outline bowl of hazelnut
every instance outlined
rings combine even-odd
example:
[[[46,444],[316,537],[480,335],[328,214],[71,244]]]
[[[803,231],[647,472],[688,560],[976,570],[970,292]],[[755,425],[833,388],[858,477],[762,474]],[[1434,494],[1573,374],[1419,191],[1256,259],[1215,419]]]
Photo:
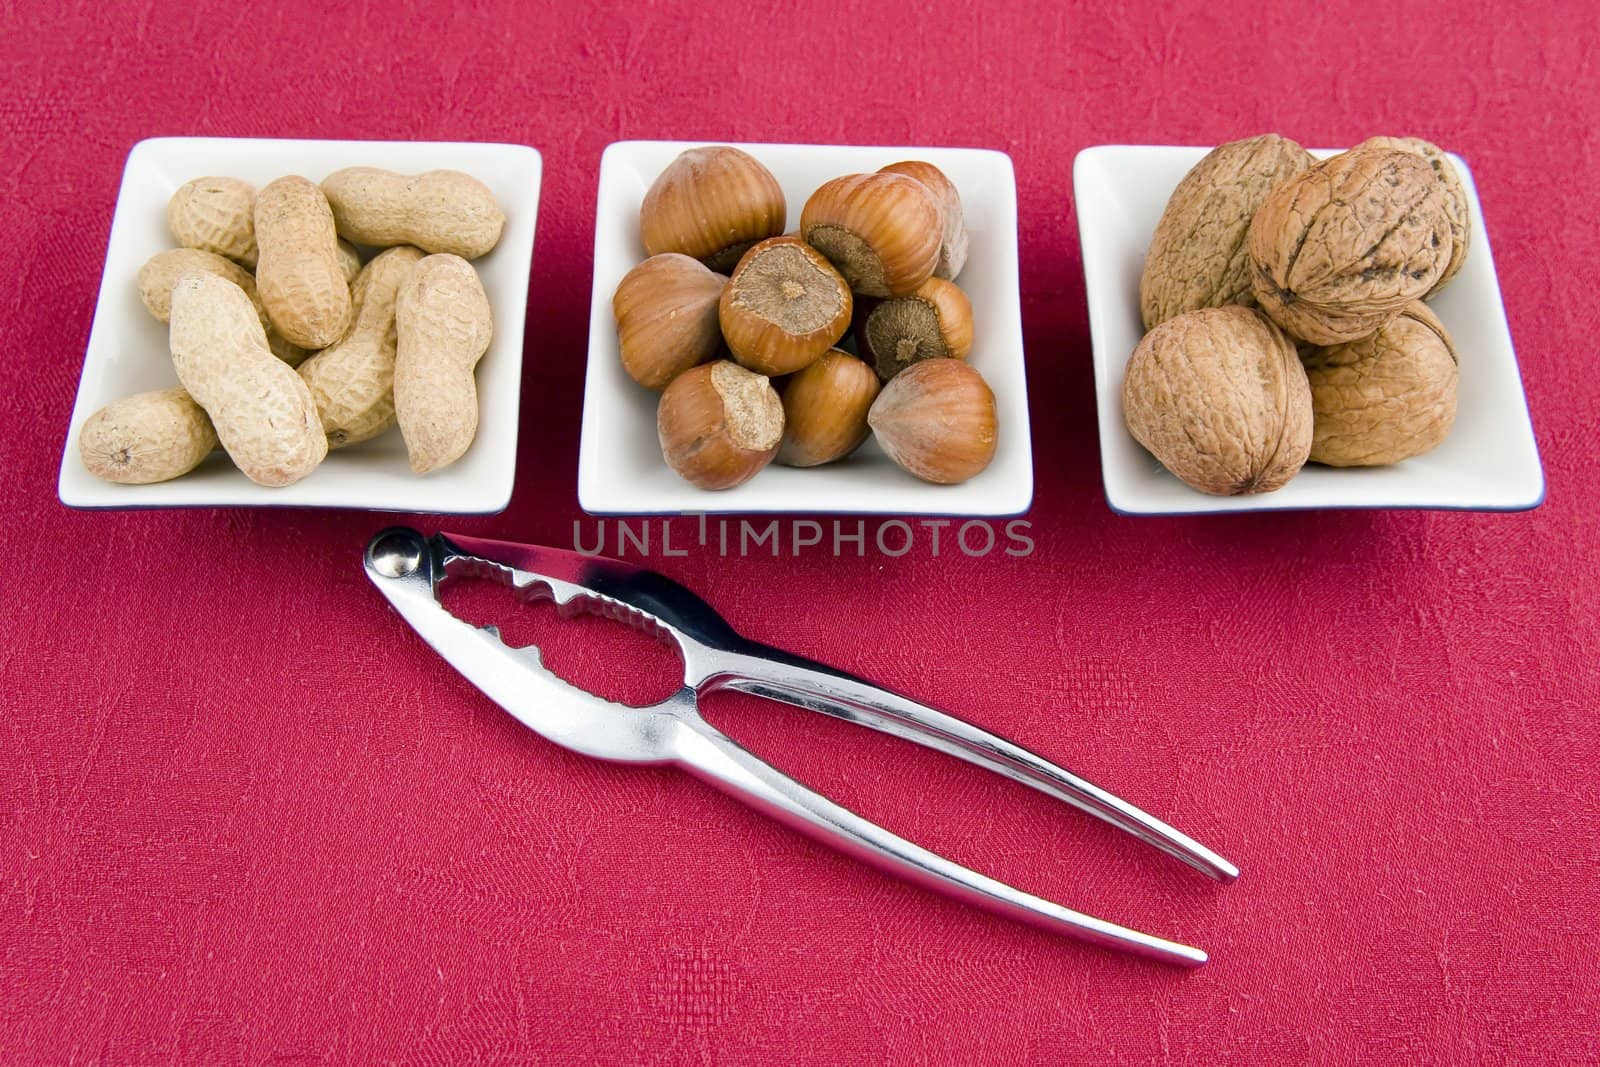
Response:
[[[1008,156],[991,150],[633,141],[610,144],[602,159],[597,210],[593,294],[579,468],[579,504],[593,514],[775,512],[1005,516],[1027,511],[1033,487],[1018,285],[1015,178]]]

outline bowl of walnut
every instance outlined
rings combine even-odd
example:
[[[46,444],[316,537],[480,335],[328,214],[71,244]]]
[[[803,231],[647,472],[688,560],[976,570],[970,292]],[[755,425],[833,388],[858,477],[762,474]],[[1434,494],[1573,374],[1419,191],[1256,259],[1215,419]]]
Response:
[[[1104,484],[1111,508],[1131,515],[1318,508],[1528,509],[1543,501],[1544,480],[1476,190],[1463,160],[1418,137],[1374,137],[1348,150],[1307,150],[1286,137],[1269,133],[1208,148],[1101,146],[1079,153],[1074,177],[1093,345]]]

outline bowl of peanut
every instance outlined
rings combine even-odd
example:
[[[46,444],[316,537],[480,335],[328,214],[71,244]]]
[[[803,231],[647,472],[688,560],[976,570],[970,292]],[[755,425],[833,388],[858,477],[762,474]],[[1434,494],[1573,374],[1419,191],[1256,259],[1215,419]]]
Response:
[[[136,144],[128,157],[111,227],[104,272],[60,472],[59,499],[74,507],[311,506],[445,513],[493,513],[507,506],[513,486],[525,315],[541,174],[541,156],[531,147],[502,144],[159,137]]]

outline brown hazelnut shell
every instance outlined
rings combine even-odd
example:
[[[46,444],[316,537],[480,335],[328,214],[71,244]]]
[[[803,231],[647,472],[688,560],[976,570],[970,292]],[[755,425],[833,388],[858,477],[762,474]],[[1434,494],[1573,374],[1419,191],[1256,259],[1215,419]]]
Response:
[[[666,462],[676,473],[701,489],[714,490],[731,488],[750,480],[773,460],[781,443],[784,421],[782,402],[768,379],[726,360],[696,366],[676,377],[662,393],[658,409],[658,434]]]
[[[943,485],[963,482],[984,470],[994,458],[999,433],[995,395],[979,373],[966,363],[955,359],[933,359],[916,363],[887,383],[870,409],[868,422],[881,447],[895,463],[918,478]]]
[[[881,388],[878,377],[865,363],[840,350],[833,349],[791,377],[783,384],[784,435],[776,461],[787,466],[808,467],[828,463],[849,455],[865,440],[870,431],[866,417]]]
[[[940,251],[932,276],[953,281],[961,272],[967,259],[970,241],[959,191],[953,182],[938,167],[923,161],[911,160],[894,163],[882,168],[880,172],[901,174],[919,181],[930,189],[941,209],[942,233]]]
[[[661,390],[681,372],[718,356],[723,344],[718,312],[719,300],[729,280],[686,255],[664,252],[638,264],[620,281],[612,301],[622,365],[631,378],[647,388]]]
[[[787,209],[782,188],[769,170],[752,156],[732,146],[707,146],[684,151],[660,174],[647,192],[640,209],[640,234],[648,256],[675,251],[699,260],[722,274],[732,270],[741,255],[756,242],[783,233]]]
[[[1314,349],[1303,358],[1312,395],[1314,423],[1310,460],[1339,467],[1387,465],[1428,452],[1439,445],[1449,433],[1456,415],[1459,358],[1447,330],[1426,304],[1415,302],[1369,337],[1335,346]]]
[[[841,338],[850,326],[854,299],[844,279],[822,254],[794,236],[781,236],[764,240],[744,254],[720,298],[719,313],[722,335],[735,359],[747,368],[771,376],[793,373],[815,361]]]
[[[944,279],[931,278],[911,294],[877,302],[860,317],[856,331],[857,346],[862,358],[886,381],[917,362],[938,358],[965,359],[972,349],[974,330],[970,301],[957,285]]]
[[[900,174],[879,173],[842,176],[824,184],[814,192],[801,211],[801,236],[834,264],[854,292],[865,296],[886,297],[911,293],[930,277],[937,264],[942,237],[942,214],[932,191],[918,180]]]

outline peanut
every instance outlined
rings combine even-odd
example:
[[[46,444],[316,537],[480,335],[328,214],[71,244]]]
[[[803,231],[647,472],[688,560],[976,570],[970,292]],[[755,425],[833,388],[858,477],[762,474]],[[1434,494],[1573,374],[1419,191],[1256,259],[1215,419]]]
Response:
[[[470,263],[452,254],[437,254],[420,259],[400,287],[396,307],[397,349],[393,384],[396,413],[414,473],[425,473],[448,465],[465,453],[476,433],[479,415],[474,369],[487,348],[492,334],[492,313],[480,281]]]
[[[353,286],[362,269],[362,262],[359,254],[355,247],[341,238],[337,243],[337,253],[341,271],[347,283]]]
[[[291,366],[299,365],[311,353],[288,342],[272,326],[260,301],[252,275],[232,261],[215,254],[197,249],[183,248],[159,253],[146,262],[137,275],[137,282],[143,303],[157,321],[164,323],[170,320],[171,288],[182,274],[197,270],[221,277],[240,287],[250,299],[266,329],[269,346],[276,356]]]
[[[254,187],[239,179],[223,177],[204,177],[189,181],[180,187],[168,203],[168,226],[179,246],[206,251],[232,259],[252,269],[256,266],[257,254],[253,217],[256,194]]]
[[[183,388],[171,388],[141,393],[114,402],[88,417],[79,434],[79,452],[85,467],[95,476],[114,483],[139,485],[165,481],[194,470],[218,444],[218,439],[209,417]]]
[[[188,247],[164,251],[153,256],[140,268],[136,279],[142,303],[157,321],[167,323],[170,319],[172,287],[183,274],[199,271],[216,275],[240,287],[251,300],[264,321],[265,314],[259,303],[252,274],[234,262],[214,253]]]
[[[300,347],[319,349],[336,342],[347,331],[352,313],[350,290],[341,267],[333,218],[326,199],[316,185],[304,178],[290,175],[268,184],[257,196],[254,218],[259,255],[256,277],[258,292],[271,322],[286,339]]]
[[[485,255],[496,246],[507,218],[489,189],[479,180],[458,171],[439,170],[408,176],[372,167],[351,167],[337,171],[324,180],[321,187],[332,209],[339,234],[354,243],[382,247],[410,244],[430,253],[451,253],[470,260]]]
[[[393,388],[396,348],[395,306],[398,289],[423,254],[415,248],[402,245],[379,254],[359,274],[352,291],[355,313],[352,329],[339,342],[311,358],[298,369],[314,397],[331,449],[359,443],[381,434],[395,423]]]
[[[262,486],[286,486],[309,474],[326,456],[327,444],[311,394],[301,377],[272,354],[259,318],[249,298],[239,286],[209,273],[193,272],[178,278],[171,295],[170,347],[177,376],[193,398],[211,418],[222,446],[245,475]]]

